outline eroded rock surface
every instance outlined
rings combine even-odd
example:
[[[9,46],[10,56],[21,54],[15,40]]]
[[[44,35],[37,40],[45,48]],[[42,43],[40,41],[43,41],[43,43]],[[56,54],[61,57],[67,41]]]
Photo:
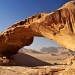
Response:
[[[75,39],[74,41],[75,37],[75,1],[71,1],[67,3],[57,10],[51,13],[43,13],[35,15],[19,22],[15,24],[14,24],[6,30],[1,33],[0,34],[0,53],[6,55],[10,55],[18,52],[18,50],[24,46],[28,46],[28,45],[32,44],[33,40],[34,37],[36,36],[48,38],[53,40],[59,44],[65,47],[66,48],[73,50],[75,50]]]
[[[58,71],[62,71],[63,69],[64,68],[55,67],[55,69],[48,66],[47,68],[47,66],[43,67],[32,67],[34,68],[30,67],[22,67],[16,66],[18,67],[10,66],[12,67],[7,67],[3,66],[5,67],[0,66],[0,74],[3,75],[10,75],[8,74],[15,75],[58,75]]]

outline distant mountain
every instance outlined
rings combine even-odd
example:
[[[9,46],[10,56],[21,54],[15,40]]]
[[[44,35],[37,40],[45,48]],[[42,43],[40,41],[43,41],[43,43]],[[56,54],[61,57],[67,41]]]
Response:
[[[75,51],[69,50],[72,55],[75,55]]]
[[[69,50],[63,47],[50,47],[46,48],[48,47],[43,47],[40,51],[43,53],[48,53],[55,54],[59,55],[66,54],[70,56],[71,56],[75,55],[75,52],[71,50]]]
[[[50,47],[46,48],[48,47],[44,47],[39,51],[34,50],[30,49],[22,48],[18,51],[21,53],[48,53],[52,55],[53,56],[62,55],[66,55],[71,56],[75,55],[75,52],[71,50],[67,49],[63,47]]]
[[[59,50],[55,47],[47,47],[49,48],[43,47],[40,51],[44,53],[57,53],[58,51]]]
[[[24,53],[40,53],[40,52],[35,50],[23,48],[22,47],[19,51],[19,52]]]

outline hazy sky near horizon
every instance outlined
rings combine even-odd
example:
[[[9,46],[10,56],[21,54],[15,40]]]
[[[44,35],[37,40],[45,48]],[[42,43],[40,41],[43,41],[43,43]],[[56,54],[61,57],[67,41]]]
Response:
[[[33,15],[38,13],[47,12],[48,13],[53,11],[57,9],[67,2],[71,0],[0,0],[0,32],[6,29],[10,26],[16,22],[17,22],[24,19],[29,17]],[[25,47],[27,48],[37,49],[36,50],[43,48],[42,47],[56,46],[60,46],[58,45],[52,41],[51,41],[47,39],[41,38],[37,38],[37,36],[34,40],[34,43],[29,47]]]

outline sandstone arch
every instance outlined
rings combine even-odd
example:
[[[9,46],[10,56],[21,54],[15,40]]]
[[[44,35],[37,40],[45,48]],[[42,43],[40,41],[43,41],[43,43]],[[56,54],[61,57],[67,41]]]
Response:
[[[75,6],[74,1],[71,1],[69,2],[61,7],[61,8],[51,13],[44,13],[38,14],[28,18],[13,25],[6,30],[0,33],[0,53],[5,55],[17,53],[19,49],[23,47],[24,46],[32,44],[33,40],[35,36],[48,38],[53,40],[59,44],[65,47],[66,48],[73,50],[75,50]]]

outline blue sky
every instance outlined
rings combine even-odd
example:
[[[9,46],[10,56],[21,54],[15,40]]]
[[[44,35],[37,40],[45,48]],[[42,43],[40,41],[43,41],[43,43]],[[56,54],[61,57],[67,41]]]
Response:
[[[63,5],[65,3],[71,0],[0,0],[0,32],[6,29],[14,23],[16,22],[24,19],[35,14],[44,12],[48,12],[48,13],[53,11],[57,9]],[[26,48],[28,48],[37,49],[35,50],[41,49],[44,45],[44,47],[53,46],[59,46],[57,44],[47,39],[42,38],[38,38],[36,37],[33,44],[29,47]]]

